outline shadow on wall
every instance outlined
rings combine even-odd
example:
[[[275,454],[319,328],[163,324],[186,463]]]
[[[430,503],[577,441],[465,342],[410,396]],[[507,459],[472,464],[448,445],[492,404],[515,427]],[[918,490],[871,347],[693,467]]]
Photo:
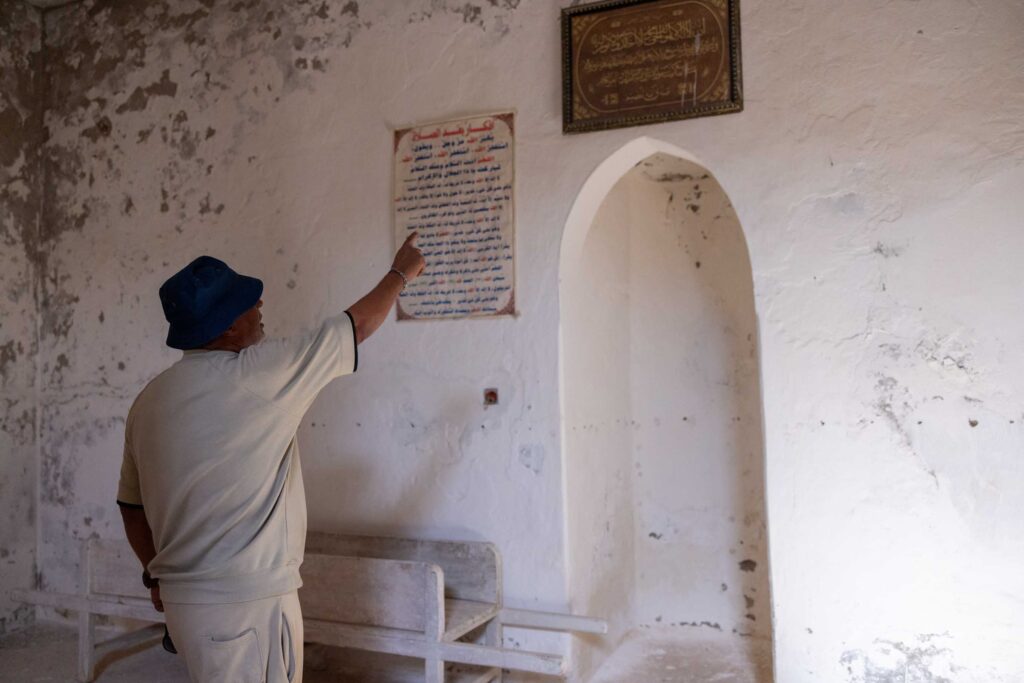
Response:
[[[560,292],[563,425],[570,591],[574,610],[608,618],[611,632],[606,638],[578,644],[574,653],[576,680],[589,680],[605,661],[621,675],[640,674],[617,660],[646,649],[619,645],[640,638],[678,648],[697,641],[718,640],[744,654],[746,681],[770,681],[771,618],[764,511],[764,456],[756,319],[750,263],[741,226],[724,191],[701,164],[665,144],[641,137],[609,158],[588,180],[574,206],[563,239]]]

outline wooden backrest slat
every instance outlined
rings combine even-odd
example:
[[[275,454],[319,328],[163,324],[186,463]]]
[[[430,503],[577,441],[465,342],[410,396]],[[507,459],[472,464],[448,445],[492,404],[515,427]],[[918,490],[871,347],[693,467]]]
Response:
[[[306,544],[307,552],[336,555],[423,562],[438,565],[444,572],[445,596],[449,598],[501,604],[502,575],[500,557],[495,546],[488,542],[439,541],[337,534],[324,532],[308,532]]]
[[[88,591],[93,594],[126,596],[148,598],[151,592],[142,585],[142,568],[128,542],[102,539],[92,539],[88,541],[89,572]]]
[[[299,596],[304,617],[348,624],[400,629],[428,633],[437,620],[438,600],[441,605],[440,628],[443,632],[443,580],[440,568],[426,563],[319,554],[307,552],[301,568],[303,583]]]

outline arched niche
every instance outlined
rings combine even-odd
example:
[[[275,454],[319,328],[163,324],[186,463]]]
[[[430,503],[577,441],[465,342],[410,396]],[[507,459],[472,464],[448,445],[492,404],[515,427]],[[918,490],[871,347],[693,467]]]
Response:
[[[741,225],[724,190],[703,163],[679,148],[653,139],[640,137],[604,161],[583,185],[567,220],[560,257],[560,343],[565,522],[569,590],[575,611],[607,617],[611,632],[605,637],[576,640],[573,652],[575,680],[608,683],[617,680],[671,680],[690,681],[695,672],[740,674],[738,680],[765,683],[771,678],[771,614],[765,517],[764,456],[757,324],[750,261]]]

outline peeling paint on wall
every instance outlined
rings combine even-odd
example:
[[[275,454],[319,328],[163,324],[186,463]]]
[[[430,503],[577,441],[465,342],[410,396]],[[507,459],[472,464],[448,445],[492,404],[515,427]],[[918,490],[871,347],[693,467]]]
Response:
[[[31,622],[34,610],[9,600],[10,589],[31,587],[35,563],[36,497],[36,356],[37,350],[36,323],[38,272],[36,265],[42,174],[39,151],[43,138],[40,63],[42,41],[40,13],[23,3],[0,3],[0,635]]]

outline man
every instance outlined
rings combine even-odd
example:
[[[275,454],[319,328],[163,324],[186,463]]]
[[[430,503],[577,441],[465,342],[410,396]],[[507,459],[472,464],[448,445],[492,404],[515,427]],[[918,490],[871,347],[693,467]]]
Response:
[[[294,339],[263,341],[262,281],[237,274],[221,261],[204,255],[166,281],[159,292],[169,330],[166,344],[185,351],[182,359],[156,377],[142,391],[129,412],[118,499],[127,537],[144,568],[143,581],[150,589],[155,609],[165,612],[169,632],[195,683],[273,683],[302,681],[303,624],[297,596],[306,530],[306,505],[295,434],[306,410],[326,383],[357,370],[357,346],[381,326],[406,283],[420,274],[425,264],[412,234],[397,252],[393,266],[376,287],[340,315],[328,319],[311,333]]]

